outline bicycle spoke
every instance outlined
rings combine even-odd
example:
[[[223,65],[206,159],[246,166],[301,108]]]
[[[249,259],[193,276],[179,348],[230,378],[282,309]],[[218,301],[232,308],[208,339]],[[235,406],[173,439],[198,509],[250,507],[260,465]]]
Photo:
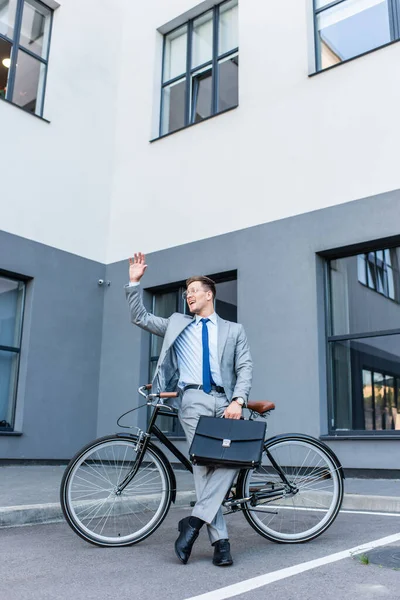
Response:
[[[274,540],[288,542],[309,539],[321,533],[335,517],[342,498],[343,490],[340,473],[325,450],[316,443],[310,443],[306,440],[293,439],[288,437],[268,446],[268,451],[279,468],[278,470],[267,466],[257,472],[247,472],[243,491],[244,497],[253,495],[256,500],[258,491],[263,495],[271,493],[271,498],[260,498],[254,506],[244,506],[245,516],[258,532]],[[289,487],[283,482],[285,477],[293,488]]]
[[[118,486],[131,474],[137,456],[135,440],[105,437],[103,443],[95,444],[82,453],[82,458],[72,465],[70,474],[66,481],[65,502],[65,513],[68,521],[83,537],[101,545],[124,545],[138,541],[148,535],[157,527],[164,517],[171,501],[171,488],[167,471],[162,461],[153,450],[147,449],[141,465],[125,489],[119,490]]]

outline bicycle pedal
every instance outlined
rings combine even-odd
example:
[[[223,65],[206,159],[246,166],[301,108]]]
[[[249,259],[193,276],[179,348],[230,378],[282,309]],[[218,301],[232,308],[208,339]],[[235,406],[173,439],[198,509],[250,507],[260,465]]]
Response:
[[[190,507],[194,508],[193,507],[195,506],[196,502],[194,501],[190,501]]]

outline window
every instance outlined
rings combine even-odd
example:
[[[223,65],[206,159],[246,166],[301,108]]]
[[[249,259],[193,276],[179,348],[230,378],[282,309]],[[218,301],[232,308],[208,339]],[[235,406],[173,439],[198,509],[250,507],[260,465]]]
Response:
[[[399,280],[398,272],[393,265],[396,261],[396,255],[393,250],[389,249],[379,250],[358,256],[358,276],[359,282],[378,292],[386,297],[399,302],[399,297],[395,292],[395,278]]]
[[[325,69],[384,45],[400,37],[400,15],[397,10],[397,0],[314,0],[315,12],[316,65],[318,71]]]
[[[17,105],[27,111],[39,116],[43,116],[44,92],[47,72],[52,12],[48,7],[36,0],[0,0],[0,97]]]
[[[375,250],[328,261],[328,345],[330,392],[330,429],[337,434],[341,432],[356,431],[371,435],[400,431],[400,306],[399,302],[400,282],[399,271],[400,247]]]
[[[12,430],[14,425],[14,418],[16,393],[19,363],[21,338],[25,287],[24,283],[16,280],[0,276],[0,431],[8,430]]]
[[[226,273],[222,276],[211,275],[211,277],[216,283],[216,294],[215,309],[218,315],[222,318],[235,322],[237,321],[237,287],[236,272]],[[184,282],[164,289],[158,290],[153,293],[153,303],[152,310],[153,314],[168,318],[172,313],[177,312],[184,314],[188,314],[187,305],[183,299],[182,294],[186,289]],[[163,341],[159,336],[151,335],[150,352],[150,357],[149,380],[152,381],[161,349]],[[165,416],[158,418],[158,425],[163,432],[172,435],[183,436],[184,434],[178,419]]]
[[[163,68],[160,135],[170,133],[190,124],[197,123],[211,116],[237,106],[238,102],[238,69],[239,65],[238,42],[238,0],[230,0],[217,6],[174,30],[164,37]]]

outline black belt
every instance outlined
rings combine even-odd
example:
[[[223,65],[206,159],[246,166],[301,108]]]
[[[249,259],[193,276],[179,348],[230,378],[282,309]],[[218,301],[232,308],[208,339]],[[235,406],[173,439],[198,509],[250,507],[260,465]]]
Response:
[[[192,389],[203,390],[203,385],[195,384],[189,384],[184,386],[183,391],[184,392],[189,389]],[[225,393],[225,391],[223,387],[215,385],[212,385],[211,388],[212,391],[216,391],[218,393]]]

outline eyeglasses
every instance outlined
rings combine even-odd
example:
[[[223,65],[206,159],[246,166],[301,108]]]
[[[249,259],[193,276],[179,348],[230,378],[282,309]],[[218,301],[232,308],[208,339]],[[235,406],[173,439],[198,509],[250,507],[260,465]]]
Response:
[[[191,290],[187,290],[182,293],[182,298],[185,300],[187,300],[187,298],[196,294],[201,291],[205,291],[203,290],[199,288],[200,289]]]

